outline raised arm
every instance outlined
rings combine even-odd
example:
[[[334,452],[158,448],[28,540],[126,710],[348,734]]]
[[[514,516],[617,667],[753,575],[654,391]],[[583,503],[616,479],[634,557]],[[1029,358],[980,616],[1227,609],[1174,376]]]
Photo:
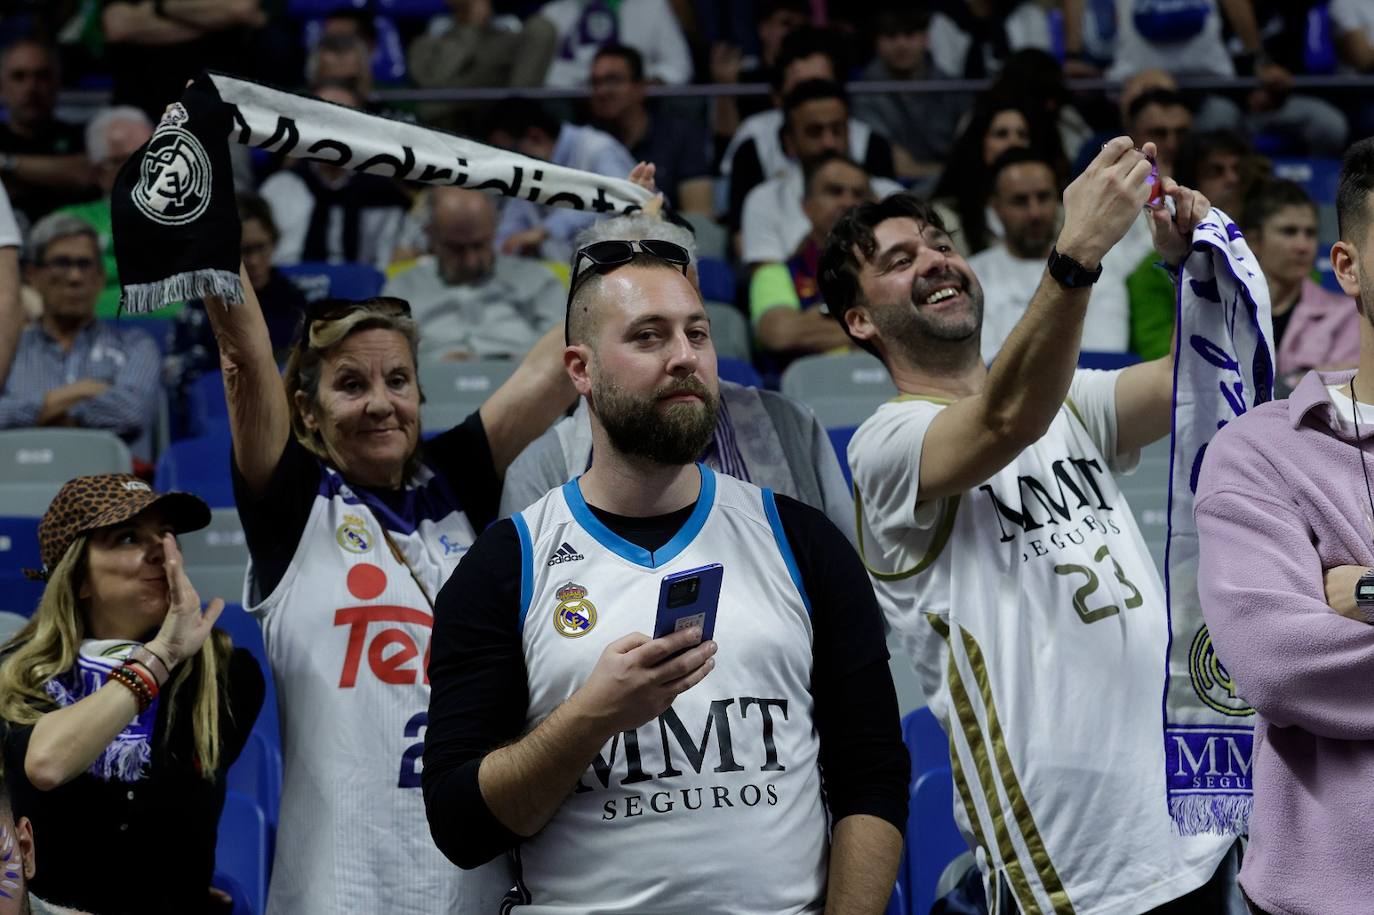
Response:
[[[1117,416],[1117,453],[1126,453],[1137,450],[1167,435],[1171,429],[1173,402],[1174,343],[1172,341],[1167,356],[1129,367],[1121,373],[1116,386],[1115,401]],[[1211,209],[1210,202],[1200,192],[1181,186],[1168,177],[1162,179],[1164,195],[1174,200],[1176,210],[1172,214],[1165,205],[1154,207],[1150,214],[1150,225],[1155,245],[1176,284],[1180,267],[1191,248],[1191,237],[1197,225]]]
[[[931,422],[921,447],[919,490],[922,501],[950,496],[970,489],[987,480],[1045,434],[1064,401],[1075,369],[1090,287],[1068,288],[1045,273],[1026,311],[998,355],[980,392],[954,402]],[[1145,182],[1151,167],[1146,157],[1134,149],[1128,136],[1113,139],[1064,193],[1064,223],[1055,248],[1089,270],[1096,270],[1104,256],[1125,233],[1148,197],[1149,187]],[[1145,150],[1153,155],[1152,143]]]
[[[219,346],[235,463],[245,483],[256,496],[263,493],[290,437],[290,414],[283,381],[274,358],[269,334],[258,299],[242,266],[239,273],[246,300],[241,305],[227,306],[217,297],[206,298],[206,311]]]

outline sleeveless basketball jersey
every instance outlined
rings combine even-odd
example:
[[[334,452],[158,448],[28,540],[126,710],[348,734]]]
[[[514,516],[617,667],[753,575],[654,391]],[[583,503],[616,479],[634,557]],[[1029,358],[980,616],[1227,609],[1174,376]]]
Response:
[[[336,472],[322,465],[320,488],[296,552],[275,591],[249,610],[259,618],[279,697],[284,759],[283,792],[268,910],[271,915],[334,915],[341,912],[441,915],[494,912],[511,882],[505,860],[463,873],[443,856],[430,837],[420,786],[421,759],[430,691],[426,674],[433,617],[428,597],[433,599],[475,537],[445,480],[423,467],[408,484],[403,515],[394,512],[367,491],[352,489]],[[250,600],[256,588],[250,565],[247,589]],[[411,567],[394,556],[387,537]]]
[[[810,688],[813,653],[809,605],[771,493],[700,466],[701,489],[696,508],[674,538],[653,553],[621,539],[590,512],[574,479],[514,517],[522,549],[521,632],[529,683],[528,727],[535,727],[583,684],[608,644],[632,632],[653,633],[662,577],[717,562],[724,567],[714,638],[719,646],[715,668],[660,717],[608,741],[552,820],[517,851],[517,884],[508,903],[518,913],[812,913],[823,908],[828,855],[827,814],[822,799]]]
[[[1098,445],[1071,402],[1062,407],[1045,435],[985,483],[954,497],[915,507],[917,462],[899,431],[907,424],[929,424],[944,405],[921,397],[883,404],[857,431],[850,446],[863,555],[892,633],[914,663],[929,705],[949,735],[957,822],[986,867],[1007,882],[1022,912],[1135,913],[1155,907],[1206,882],[1231,843],[1229,836],[1175,836],[1165,798],[1161,705],[1168,634],[1162,585],[1136,523]]]

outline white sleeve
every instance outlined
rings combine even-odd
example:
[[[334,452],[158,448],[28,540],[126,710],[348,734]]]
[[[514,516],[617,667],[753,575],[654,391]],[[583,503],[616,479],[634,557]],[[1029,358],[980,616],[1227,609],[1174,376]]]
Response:
[[[779,228],[776,224],[779,213],[776,207],[770,207],[771,190],[770,182],[766,181],[752,189],[746,197],[742,208],[741,221],[741,261],[745,264],[754,264],[786,261],[792,252],[784,250],[780,240]]]
[[[1099,281],[1094,285],[1086,313],[1082,337],[1081,350],[1091,352],[1125,352],[1129,345],[1129,301],[1125,278],[1115,271],[1104,271]]]
[[[862,500],[864,523],[888,542],[898,540],[905,529],[930,527],[938,515],[938,502],[919,506],[919,470],[924,437],[931,423],[944,406],[929,402],[913,401],[883,406],[861,425],[850,442],[847,455],[852,472],[856,497]]]
[[[668,85],[684,85],[692,80],[693,70],[690,52],[676,15],[666,0],[659,0],[652,14],[655,23],[652,49],[648,47],[646,74],[648,78],[656,78]]]
[[[21,247],[22,238],[7,193],[2,185],[0,185],[0,247]]]
[[[274,253],[273,262],[279,265],[290,265],[300,263],[314,206],[313,198],[299,177],[287,171],[280,171],[266,179],[258,192],[267,201],[279,234],[278,242]]]
[[[1085,426],[1090,437],[1113,471],[1130,472],[1139,463],[1140,450],[1117,454],[1116,385],[1122,370],[1103,370],[1079,369],[1075,373],[1069,389],[1068,398],[1075,413]]]

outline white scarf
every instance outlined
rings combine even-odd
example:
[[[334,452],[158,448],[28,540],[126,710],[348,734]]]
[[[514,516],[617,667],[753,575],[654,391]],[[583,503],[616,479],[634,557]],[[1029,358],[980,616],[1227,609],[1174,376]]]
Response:
[[[1254,714],[1215,655],[1200,608],[1197,590],[1198,540],[1193,511],[1197,478],[1208,442],[1220,427],[1273,395],[1275,357],[1267,282],[1235,223],[1214,207],[1195,230],[1177,294],[1173,421],[1166,568],[1170,636],[1164,697],[1164,726],[1166,781],[1170,812],[1181,834],[1246,832],[1252,794],[1251,770]]]
[[[61,707],[70,707],[105,686],[113,669],[122,665],[134,648],[140,643],[123,640],[104,640],[86,639],[80,646],[75,667],[43,684],[47,693]],[[151,763],[152,737],[157,715],[159,701],[156,697],[145,710],[137,715],[106,747],[87,771],[103,781],[135,782],[145,777]]]

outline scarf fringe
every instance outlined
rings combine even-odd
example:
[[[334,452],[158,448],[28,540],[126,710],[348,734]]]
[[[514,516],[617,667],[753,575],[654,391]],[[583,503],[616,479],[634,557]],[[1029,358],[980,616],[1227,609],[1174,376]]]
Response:
[[[1243,835],[1247,833],[1253,803],[1251,795],[1203,796],[1177,796],[1170,798],[1169,804],[1171,816],[1180,835],[1218,834],[1223,835]]]
[[[120,309],[133,314],[145,314],[164,307],[171,303],[214,296],[231,305],[244,303],[244,295],[239,276],[236,272],[216,269],[204,269],[176,274],[155,282],[123,286]]]
[[[134,782],[141,779],[151,764],[151,745],[146,739],[127,739],[122,735],[110,744],[95,764],[96,774],[104,781]]]

